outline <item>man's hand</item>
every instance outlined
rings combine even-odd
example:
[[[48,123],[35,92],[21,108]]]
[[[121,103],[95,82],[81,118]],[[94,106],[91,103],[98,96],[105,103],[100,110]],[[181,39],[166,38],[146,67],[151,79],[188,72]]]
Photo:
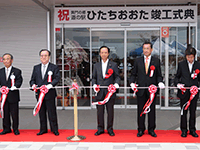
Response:
[[[100,87],[99,89],[100,85],[93,84],[95,85],[93,85],[93,90],[97,93],[100,91]]]
[[[158,86],[160,89],[164,89],[165,87],[164,83],[160,82],[159,81]]]
[[[114,85],[117,90],[119,87],[118,83],[115,83]]]
[[[31,87],[34,92],[37,92],[37,88],[36,90],[37,86],[38,85],[33,84],[32,87]]]
[[[17,89],[16,86],[13,86],[9,89],[12,91]]]
[[[182,92],[183,95],[183,91],[184,93],[186,91],[186,87],[185,89],[184,84],[182,84],[178,83],[177,85],[177,89],[178,87]]]
[[[53,87],[52,84],[50,84],[46,85],[46,86],[48,90],[52,88]]]

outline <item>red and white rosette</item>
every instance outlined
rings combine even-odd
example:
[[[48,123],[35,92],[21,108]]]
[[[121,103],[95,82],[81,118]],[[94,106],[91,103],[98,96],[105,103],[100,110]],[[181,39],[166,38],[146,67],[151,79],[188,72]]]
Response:
[[[77,93],[78,95],[78,91],[79,87],[77,83],[73,83],[71,88],[68,90],[70,91],[74,89],[77,89]]]
[[[108,69],[108,74],[105,74],[105,79],[107,79],[113,74],[113,70],[111,69],[112,68]]]
[[[153,102],[155,95],[155,94],[157,91],[157,87],[156,86],[152,84],[153,85],[150,85],[148,89],[150,93],[150,96],[148,100],[144,106],[143,109],[142,113],[139,115],[142,116],[144,114],[146,114],[150,112],[150,107]]]
[[[48,93],[49,90],[47,89],[46,85],[42,85],[40,88],[40,93],[38,101],[34,109],[33,110],[33,115],[36,116],[40,109],[44,98],[46,93]]]
[[[53,72],[52,71],[48,71],[48,82],[52,82],[52,78]]]
[[[192,86],[190,89],[190,93],[191,93],[189,101],[186,102],[183,106],[181,111],[181,115],[183,115],[183,110],[187,110],[190,105],[191,101],[195,96],[198,92],[198,90],[197,86]]]
[[[196,69],[194,74],[192,74],[193,78],[194,80],[200,72],[200,70],[198,69]]]
[[[111,97],[113,94],[114,93],[116,92],[116,87],[112,84],[111,83],[108,87],[108,92],[103,101],[95,102],[92,103],[92,105],[103,105],[108,102]]]
[[[11,82],[11,87],[13,87],[15,83],[15,76],[13,74],[10,76]]]
[[[3,111],[4,113],[4,107],[8,92],[9,92],[9,88],[5,86],[2,86],[1,90],[0,88],[1,96],[1,100],[0,98],[1,103],[0,116],[0,118],[4,118],[4,116]]]
[[[155,67],[156,66],[152,65],[150,67],[150,77],[152,77],[154,73]]]

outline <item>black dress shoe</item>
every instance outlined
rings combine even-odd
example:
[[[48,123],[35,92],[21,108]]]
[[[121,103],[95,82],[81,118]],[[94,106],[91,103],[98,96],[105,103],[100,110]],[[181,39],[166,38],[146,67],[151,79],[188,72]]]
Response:
[[[141,137],[144,133],[143,131],[139,131],[138,130],[137,137]]]
[[[186,131],[182,131],[181,137],[187,137],[187,132]]]
[[[153,137],[157,137],[156,133],[153,131],[149,131],[148,134],[149,134]]]
[[[52,132],[54,133],[54,135],[58,136],[59,134],[59,132],[57,131]]]
[[[14,131],[15,136],[16,135],[19,135],[20,133],[18,129]]]
[[[41,132],[37,133],[37,135],[41,135],[47,133],[47,131],[39,131]]]
[[[11,133],[11,129],[10,131],[7,131],[3,130],[0,134],[1,135],[8,134],[6,133]]]
[[[188,133],[194,137],[198,137],[198,134],[194,131],[190,131],[190,133]]]
[[[98,136],[99,135],[104,133],[104,131],[100,131],[98,130],[94,135]]]
[[[113,130],[109,131],[108,130],[108,134],[111,136],[115,136],[115,132],[114,134]]]

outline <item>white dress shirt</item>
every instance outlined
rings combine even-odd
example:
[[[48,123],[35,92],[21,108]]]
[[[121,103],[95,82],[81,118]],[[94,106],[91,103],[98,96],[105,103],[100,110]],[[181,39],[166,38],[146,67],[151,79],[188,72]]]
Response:
[[[191,64],[188,60],[187,63],[188,61],[188,65],[190,73],[192,72],[192,68],[194,63],[194,60]]]
[[[49,63],[45,64],[44,76],[45,76],[47,68],[48,68],[48,64],[50,64]],[[44,64],[42,64],[41,67],[41,73],[43,73]]]
[[[109,59],[108,58],[104,64],[103,59],[102,62],[102,73],[104,79],[105,77],[106,72],[108,61]]]
[[[149,67],[151,58],[151,54],[149,57],[148,55],[148,69]],[[144,54],[144,65],[146,62],[146,56]]]
[[[9,76],[12,68],[12,66],[8,67],[10,68],[7,68],[5,66],[5,70],[6,78],[7,80]],[[7,69],[8,69],[8,73],[7,74]]]

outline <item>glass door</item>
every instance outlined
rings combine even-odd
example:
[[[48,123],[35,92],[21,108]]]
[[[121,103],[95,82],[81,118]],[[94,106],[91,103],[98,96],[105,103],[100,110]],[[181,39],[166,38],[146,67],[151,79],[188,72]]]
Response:
[[[134,64],[135,59],[139,57],[143,56],[142,44],[146,41],[150,41],[153,45],[153,49],[152,56],[154,56],[160,58],[160,29],[158,28],[135,28],[131,29],[127,29],[127,86],[130,86],[130,82],[129,81]],[[137,98],[135,97],[133,97],[133,93],[132,89],[127,89],[127,108],[136,107],[137,103]],[[159,105],[160,105],[160,97],[159,93],[157,99],[156,104]]]
[[[124,29],[99,29],[95,28],[97,29],[91,29],[91,34],[92,40],[91,44],[92,52],[92,65],[96,64],[95,63],[100,61],[99,50],[100,47],[104,45],[109,47],[110,49],[110,54],[109,59],[117,63],[118,65],[120,77],[121,78],[119,87],[120,86],[121,87],[125,86],[124,84],[125,80],[124,75],[124,66],[125,62],[124,51]],[[124,90],[125,89],[121,88],[117,90],[117,96],[115,100],[115,107],[125,108],[125,97]],[[92,98],[94,98],[94,92],[92,89]]]

